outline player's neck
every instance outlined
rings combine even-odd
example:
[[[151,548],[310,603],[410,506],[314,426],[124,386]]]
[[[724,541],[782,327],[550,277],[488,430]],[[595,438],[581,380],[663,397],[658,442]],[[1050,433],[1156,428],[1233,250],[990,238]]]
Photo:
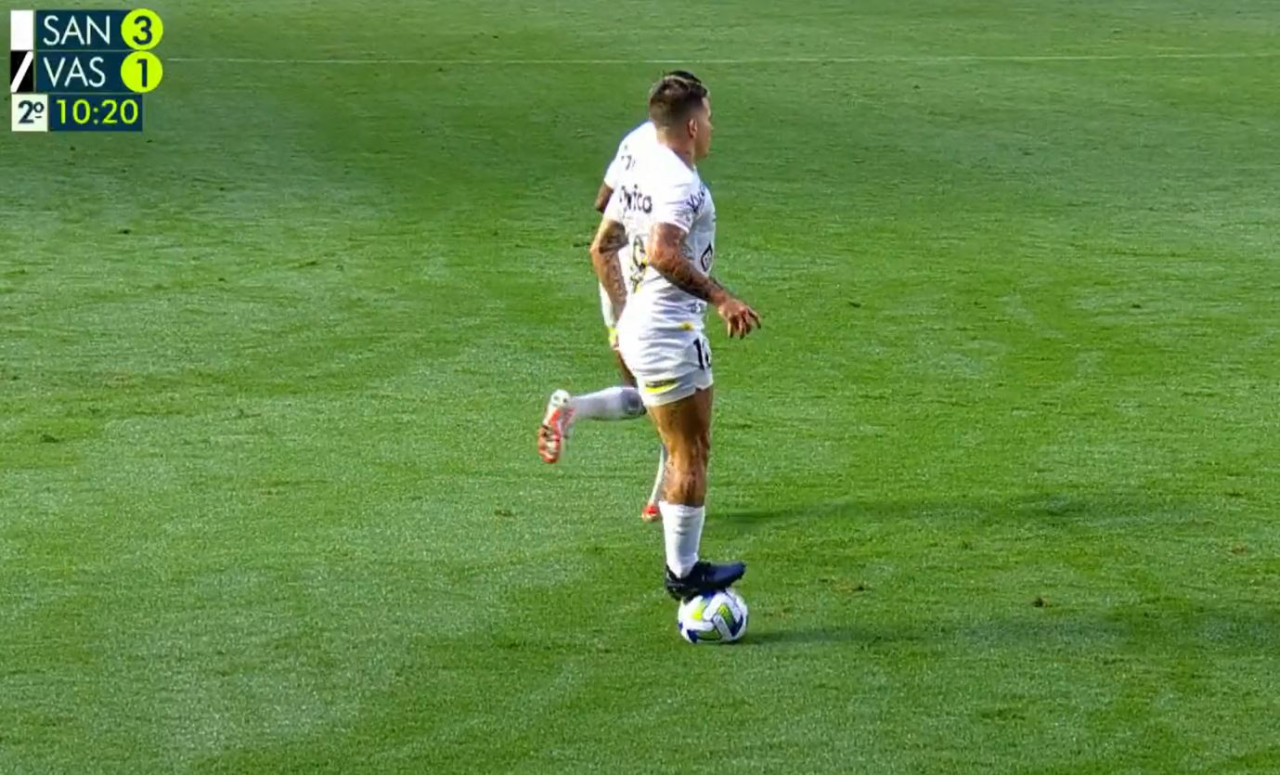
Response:
[[[660,129],[658,135],[659,142],[670,150],[676,155],[691,169],[696,169],[696,163],[692,141],[685,141],[684,138],[673,138],[668,136]]]
[[[692,147],[684,147],[678,144],[674,144],[663,140],[663,144],[685,163],[691,169],[696,169],[696,164]]]

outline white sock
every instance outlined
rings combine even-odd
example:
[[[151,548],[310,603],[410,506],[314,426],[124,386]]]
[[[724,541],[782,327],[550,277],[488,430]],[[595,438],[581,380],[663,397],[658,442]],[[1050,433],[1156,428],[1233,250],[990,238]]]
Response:
[[[642,416],[646,413],[639,392],[635,387],[625,386],[617,386],[587,394],[571,397],[570,406],[574,411],[574,419],[620,420]]]
[[[701,534],[705,518],[705,506],[696,507],[669,503],[665,501],[659,501],[659,507],[663,520],[667,567],[678,577],[683,577],[690,572],[697,561]]]
[[[665,476],[665,470],[668,459],[668,454],[665,445],[661,445],[657,471],[652,491],[648,503],[657,503],[660,497]]]

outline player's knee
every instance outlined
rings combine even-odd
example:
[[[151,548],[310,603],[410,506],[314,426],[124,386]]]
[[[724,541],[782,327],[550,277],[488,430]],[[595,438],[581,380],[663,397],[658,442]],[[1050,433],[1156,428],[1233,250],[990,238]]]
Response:
[[[668,471],[666,482],[666,491],[667,499],[674,502],[687,503],[699,501],[705,493],[705,472],[691,468],[673,468]]]
[[[687,441],[682,450],[682,457],[688,467],[706,469],[709,459],[711,446],[709,436],[702,434],[697,434]]]
[[[709,458],[712,445],[709,433],[703,433],[698,437],[696,445],[696,450],[704,465],[705,465]]]
[[[624,404],[623,408],[628,417],[639,417],[645,414],[646,410],[640,394],[638,390],[632,389],[624,392],[623,397]]]
[[[706,457],[693,447],[682,447],[678,450],[671,451],[667,469],[667,481],[682,492],[701,492],[705,490],[707,463]]]
[[[669,448],[669,464],[675,471],[683,473],[706,467],[707,455],[695,444],[682,444],[674,445]]]

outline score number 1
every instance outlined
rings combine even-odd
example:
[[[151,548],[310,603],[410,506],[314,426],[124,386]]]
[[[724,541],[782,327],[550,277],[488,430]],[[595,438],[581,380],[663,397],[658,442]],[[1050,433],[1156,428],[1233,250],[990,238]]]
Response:
[[[120,73],[121,81],[131,91],[138,94],[144,94],[152,91],[158,87],[163,79],[164,69],[161,60],[152,53],[145,51],[131,53],[121,64]]]

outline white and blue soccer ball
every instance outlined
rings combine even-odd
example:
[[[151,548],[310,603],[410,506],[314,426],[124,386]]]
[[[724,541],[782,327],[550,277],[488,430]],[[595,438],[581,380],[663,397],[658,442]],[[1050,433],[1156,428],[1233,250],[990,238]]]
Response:
[[[740,639],[746,632],[748,617],[748,607],[743,597],[731,588],[695,596],[683,602],[677,610],[677,624],[681,636],[691,643],[728,643]]]

